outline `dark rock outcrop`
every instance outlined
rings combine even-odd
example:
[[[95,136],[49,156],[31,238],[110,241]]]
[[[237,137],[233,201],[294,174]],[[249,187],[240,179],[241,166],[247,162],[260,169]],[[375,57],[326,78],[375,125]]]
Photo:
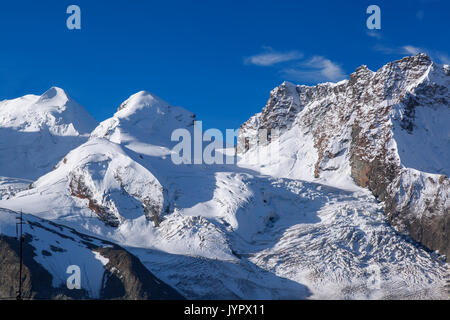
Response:
[[[138,258],[123,248],[113,243],[82,234],[71,228],[31,216],[27,214],[25,220],[27,225],[23,244],[22,295],[23,299],[104,299],[151,300],[184,299],[177,291],[154,276],[141,262]],[[70,275],[58,273],[57,269],[47,270],[44,264],[39,263],[51,258],[50,266],[57,265],[70,266],[74,261],[65,254],[69,249],[67,242],[86,253],[85,257],[90,257],[91,261],[82,261],[87,264],[100,262],[94,257],[94,253],[99,254],[107,262],[103,265],[104,270],[99,293],[93,297],[88,289],[68,289],[64,282],[55,288],[54,276],[59,280],[65,280]],[[16,299],[19,287],[19,241],[14,237],[0,234],[0,299]],[[50,249],[40,250],[36,249],[36,242],[47,247]],[[15,215],[10,211],[0,210],[1,215]],[[83,276],[89,276],[90,270],[84,271]]]
[[[83,289],[77,290],[70,290],[64,287],[56,288],[52,287],[52,275],[38,263],[34,259],[34,253],[35,249],[30,245],[30,240],[31,236],[27,235],[24,239],[23,248],[24,253],[23,257],[22,278],[22,299],[84,299],[88,298],[87,292]],[[7,299],[14,299],[18,296],[19,288],[19,269],[20,267],[19,242],[16,238],[0,235],[0,298]]]
[[[101,292],[101,299],[126,299],[130,300],[145,299],[185,299],[172,288],[158,279],[146,269],[137,257],[120,248],[116,247],[113,248],[105,247],[97,249],[100,254],[109,260],[105,267],[104,279],[103,283],[105,284]]]

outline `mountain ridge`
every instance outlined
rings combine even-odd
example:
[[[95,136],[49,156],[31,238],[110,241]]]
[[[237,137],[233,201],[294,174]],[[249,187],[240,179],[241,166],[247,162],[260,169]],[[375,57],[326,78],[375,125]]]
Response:
[[[59,158],[53,169],[43,174],[28,187],[19,180],[5,179],[3,184],[17,187],[0,194],[0,206],[72,228],[87,236],[115,243],[135,255],[150,272],[189,299],[450,299],[446,286],[450,269],[441,256],[426,248],[447,244],[439,212],[446,209],[447,178],[440,178],[447,169],[445,139],[440,132],[447,127],[445,123],[448,98],[448,68],[437,66],[424,54],[390,63],[374,73],[362,65],[348,80],[309,87],[286,82],[273,90],[266,106],[261,112],[244,123],[239,133],[237,151],[238,165],[176,165],[169,159],[174,142],[169,141],[172,130],[182,128],[191,131],[195,116],[188,111],[172,106],[147,92],[140,91],[121,104],[116,113],[93,129],[88,140],[77,145]],[[413,219],[421,215],[410,210],[424,211],[434,207],[432,229]],[[276,129],[281,132],[258,142],[260,129]],[[427,153],[427,159],[407,146],[415,139]],[[271,146],[277,142],[280,153],[271,158]],[[408,211],[395,216],[389,212],[400,212],[403,207]],[[414,166],[422,170],[428,166],[432,173],[415,170]],[[437,200],[426,204],[429,197]],[[371,283],[375,276],[378,286]]]
[[[281,150],[281,161],[290,161],[292,168],[299,167],[283,175],[290,178],[301,177],[311,181],[336,183],[336,176],[346,177],[344,185],[354,182],[359,186],[368,187],[379,200],[386,202],[387,215],[393,225],[428,247],[450,257],[450,245],[448,241],[449,183],[448,177],[450,157],[448,135],[449,129],[446,119],[450,119],[450,74],[445,66],[435,64],[426,54],[420,54],[389,63],[374,73],[366,67],[360,67],[350,76],[350,80],[332,84],[321,84],[311,87],[301,86],[285,83],[272,91],[271,97],[263,110],[241,126],[237,153],[243,155],[243,166],[258,150],[258,138],[254,133],[261,129],[274,128],[281,130],[280,142],[290,146]],[[315,156],[301,157],[295,154],[304,148]],[[270,173],[270,163],[260,163],[262,172]],[[407,164],[426,171],[419,174],[408,169]],[[419,221],[424,214],[435,218],[425,222]],[[407,221],[417,217],[418,221],[411,224]],[[289,130],[301,132],[290,135]],[[427,231],[426,225],[430,226],[433,231]],[[296,146],[291,140],[298,141]],[[417,150],[411,143],[418,145]]]

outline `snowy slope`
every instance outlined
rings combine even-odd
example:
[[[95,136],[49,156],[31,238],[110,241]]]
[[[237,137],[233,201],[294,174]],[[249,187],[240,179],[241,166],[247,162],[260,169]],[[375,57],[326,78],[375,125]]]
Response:
[[[80,215],[87,219],[98,218],[109,226],[118,226],[124,219],[145,216],[150,220],[157,222],[163,206],[162,186],[150,172],[127,156],[123,151],[120,146],[104,139],[94,138],[68,153],[56,166],[54,170],[39,179],[31,185],[30,189],[17,194],[15,198],[11,199],[11,203],[23,208],[27,212],[35,212],[40,209],[42,217],[50,219],[57,218],[62,211],[65,218],[70,219],[74,215],[76,220]],[[45,202],[52,202],[57,208],[51,211],[47,203],[41,204],[45,197]]]
[[[46,173],[66,154],[72,149],[86,141],[90,132],[94,129],[97,124],[96,120],[82,107],[71,99],[61,88],[52,87],[41,96],[29,95],[12,100],[5,100],[0,102],[0,176],[29,179],[33,180]]]
[[[158,227],[142,217],[124,219],[118,228],[106,227],[102,222],[75,216],[75,207],[69,216],[67,210],[62,210],[58,201],[63,201],[64,197],[46,198],[56,191],[50,189],[48,195],[40,188],[42,202],[33,202],[31,197],[24,196],[19,203],[30,212],[37,211],[35,215],[46,215],[38,212],[45,208],[54,215],[51,220],[73,226],[82,231],[119,244],[138,256],[151,272],[177,289],[188,298],[215,299],[219,298],[290,299],[319,298],[323,299],[390,298],[444,299],[449,297],[445,287],[450,269],[440,257],[427,251],[396,232],[387,222],[380,204],[366,191],[350,192],[295,180],[273,179],[244,172],[202,172],[204,179],[214,180],[212,190],[196,191],[198,200],[193,200],[188,190],[188,181],[199,182],[198,171],[185,172],[184,180],[173,186],[177,193],[173,211],[165,214]],[[13,202],[7,201],[0,204],[13,206]]]
[[[137,152],[151,156],[170,154],[170,150],[174,143],[170,141],[172,132],[176,129],[181,128],[187,128],[192,127],[195,115],[182,108],[172,106],[155,95],[145,91],[141,91],[133,95],[121,104],[115,114],[110,118],[100,123],[98,127],[92,132],[91,136],[106,138],[115,143],[121,144]]]
[[[315,183],[263,175],[256,171],[232,165],[174,165],[170,158],[170,132],[177,127],[192,129],[193,114],[178,108],[174,108],[153,95],[142,92],[129,98],[113,117],[101,123],[93,132],[89,141],[64,156],[54,170],[38,179],[32,187],[0,202],[0,207],[19,210],[72,227],[81,232],[119,244],[137,256],[152,273],[174,287],[186,297],[199,299],[238,298],[260,299],[351,298],[431,298],[448,299],[447,281],[449,268],[442,258],[396,232],[389,224],[383,212],[383,207],[372,195],[349,180],[340,180],[332,175],[326,183],[344,186],[346,190]],[[310,141],[303,141],[312,148],[298,151],[310,159],[312,173],[309,178],[301,169],[296,171],[303,180],[314,179],[314,168],[318,155]],[[295,146],[296,128],[284,133],[286,152]],[[158,210],[158,220],[145,213],[149,203]],[[295,162],[278,162],[280,173],[295,166]]]

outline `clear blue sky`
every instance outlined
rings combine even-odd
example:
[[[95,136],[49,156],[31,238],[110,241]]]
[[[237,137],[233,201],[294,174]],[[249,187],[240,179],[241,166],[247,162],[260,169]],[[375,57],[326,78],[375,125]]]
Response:
[[[204,121],[204,127],[235,128],[263,107],[271,90],[285,79],[300,84],[314,84],[318,82],[344,78],[363,63],[375,70],[387,62],[418,51],[426,51],[437,61],[442,63],[450,61],[450,2],[445,0],[383,1],[286,1],[282,0],[234,1],[203,0],[199,1],[78,0],[32,1],[17,0],[0,3],[0,101],[30,93],[40,94],[53,85],[62,87],[99,120],[104,120],[114,113],[118,105],[130,95],[141,90],[151,91],[172,104],[181,106],[196,113],[199,119]],[[66,7],[71,4],[80,5],[82,17],[82,30],[71,31],[66,28]],[[381,30],[371,33],[366,27],[366,9],[371,3],[381,7]]]

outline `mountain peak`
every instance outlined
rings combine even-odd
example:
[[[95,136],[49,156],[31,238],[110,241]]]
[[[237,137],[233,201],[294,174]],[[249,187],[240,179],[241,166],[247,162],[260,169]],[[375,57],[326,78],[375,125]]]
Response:
[[[69,98],[62,88],[52,87],[40,96],[30,95],[2,102],[0,106],[0,132],[2,141],[0,163],[0,176],[11,176],[33,180],[50,170],[68,152],[86,141],[90,132],[97,126],[97,121],[81,106]]]
[[[135,141],[162,145],[166,145],[170,139],[172,131],[181,128],[186,128],[192,126],[195,115],[188,111],[180,107],[174,107],[159,97],[147,91],[139,91],[131,96],[120,105],[116,113],[110,118],[100,123],[96,129],[91,133],[91,137],[99,137],[106,138],[116,143],[122,143],[131,141]]]
[[[295,87],[298,86],[289,81],[283,81],[281,85],[279,86],[288,87]]]
[[[54,87],[49,88],[47,91],[42,94],[39,100],[40,102],[57,99],[59,101],[66,101],[71,100],[68,94],[61,88],[53,86]]]
[[[450,109],[450,81],[444,67],[434,63],[428,55],[420,53],[387,64],[374,73],[364,65],[351,74],[349,82],[340,87],[326,87],[321,84],[311,87],[301,87],[301,92],[290,94],[277,89],[277,96],[271,96],[263,110],[241,126],[239,134],[237,151],[241,164],[266,174],[284,178],[308,180],[332,185],[336,187],[351,188],[356,185],[370,190],[374,196],[385,202],[387,215],[394,226],[411,233],[412,237],[432,250],[436,250],[450,257],[450,247],[447,233],[435,230],[445,230],[442,214],[448,211],[447,199],[450,192],[450,182],[448,178],[450,172],[448,140]],[[260,153],[270,149],[261,142],[259,132],[264,128],[278,129],[279,133],[276,142],[271,142],[273,147],[279,147],[276,161],[267,156],[260,157]]]
[[[410,57],[409,58],[421,60],[427,61],[431,62],[432,60],[429,55],[428,55],[425,53],[419,53]]]
[[[423,53],[419,53],[411,56],[407,56],[399,60],[394,61],[387,64],[382,68],[393,68],[399,67],[403,70],[410,70],[426,68],[433,64],[432,60],[427,54]]]
[[[350,83],[354,83],[355,82],[359,80],[357,79],[368,79],[374,74],[373,71],[370,70],[367,65],[360,65],[350,76]]]
[[[360,72],[364,73],[370,71],[370,70],[367,65],[362,65],[358,67],[355,71],[355,73],[362,73]]]
[[[147,91],[139,91],[131,96],[119,106],[115,115],[118,117],[125,117],[131,115],[137,111],[146,108],[165,109],[170,106],[168,103],[154,94]]]

